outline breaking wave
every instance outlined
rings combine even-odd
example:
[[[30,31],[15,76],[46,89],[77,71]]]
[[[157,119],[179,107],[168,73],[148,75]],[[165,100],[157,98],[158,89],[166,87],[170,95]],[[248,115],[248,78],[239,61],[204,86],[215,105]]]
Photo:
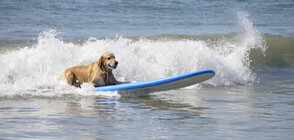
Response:
[[[254,28],[253,24],[249,19],[248,14],[243,11],[238,13],[240,27],[242,28],[242,32],[226,36],[202,37],[196,37],[185,35],[161,35],[149,37],[121,37],[101,39],[97,38],[90,38],[84,41],[65,41],[59,38],[59,34],[56,30],[51,30],[40,33],[36,43],[34,45],[7,52],[0,54],[0,82],[0,92],[1,96],[8,95],[19,95],[27,94],[47,96],[55,96],[67,94],[90,95],[105,94],[113,96],[119,96],[116,92],[106,93],[98,93],[94,91],[94,88],[87,84],[84,84],[81,89],[76,88],[68,85],[64,82],[58,80],[58,78],[66,68],[78,65],[87,65],[94,61],[97,61],[104,52],[114,52],[119,63],[118,68],[113,72],[117,79],[123,81],[141,81],[159,78],[200,70],[209,69],[215,70],[216,74],[214,78],[198,85],[197,87],[204,85],[220,86],[225,85],[248,84],[256,81],[256,76],[252,69],[252,61],[251,50],[259,51],[263,58],[267,49],[263,35],[259,31]]]

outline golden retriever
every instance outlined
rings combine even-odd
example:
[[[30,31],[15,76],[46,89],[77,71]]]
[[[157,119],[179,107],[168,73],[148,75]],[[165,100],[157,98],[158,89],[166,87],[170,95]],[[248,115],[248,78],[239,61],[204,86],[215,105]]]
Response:
[[[128,82],[120,82],[116,80],[112,72],[112,70],[116,68],[118,64],[113,53],[107,52],[100,57],[100,59],[96,62],[94,62],[87,66],[77,66],[66,69],[62,75],[60,76],[60,80],[62,80],[66,79],[67,83],[76,87],[80,87],[85,82],[90,84],[94,86],[94,87],[112,85],[127,83],[130,83]]]

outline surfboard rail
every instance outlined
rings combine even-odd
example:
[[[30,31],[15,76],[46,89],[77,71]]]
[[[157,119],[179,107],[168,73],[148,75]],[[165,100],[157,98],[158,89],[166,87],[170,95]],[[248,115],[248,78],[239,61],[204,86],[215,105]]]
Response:
[[[144,81],[140,82],[131,83],[116,85],[104,86],[98,87],[97,86],[96,91],[121,91],[137,89],[141,89],[148,88],[148,90],[161,91],[165,90],[169,90],[174,89],[173,86],[176,86],[176,88],[180,88],[189,86],[202,82],[211,78],[215,75],[215,72],[212,70],[203,70],[199,71],[196,71],[188,73],[177,75],[169,77],[162,78],[153,80]],[[185,84],[181,84],[182,79],[183,80],[185,80]],[[167,84],[170,86],[165,86],[163,85]],[[198,78],[196,77],[201,76]],[[151,88],[154,87],[153,89]]]

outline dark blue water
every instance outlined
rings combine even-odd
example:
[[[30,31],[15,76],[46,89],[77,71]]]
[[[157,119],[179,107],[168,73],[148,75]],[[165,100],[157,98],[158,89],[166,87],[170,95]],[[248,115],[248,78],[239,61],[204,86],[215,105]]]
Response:
[[[103,1],[81,0],[48,1],[28,0],[14,0],[6,1],[0,0],[0,139],[293,139],[294,135],[294,79],[294,0],[277,0],[273,1],[263,0],[236,0],[232,1],[204,0],[197,1],[191,0],[140,0],[107,0]],[[66,68],[77,65],[86,65],[98,59],[105,51],[113,51],[119,62],[119,67],[113,72],[118,80],[139,81],[155,79],[205,69],[211,69],[216,71],[215,77],[203,83],[184,89],[146,94],[131,93],[127,94],[95,92],[92,86],[86,84],[80,89],[69,86],[57,79]]]
[[[239,10],[248,12],[254,23],[256,28],[264,33],[279,35],[293,36],[294,24],[293,22],[294,4],[293,0],[279,0],[269,2],[265,0],[256,1],[254,0],[218,1],[212,1],[202,0],[198,1],[190,0],[176,1],[170,0],[156,1],[158,0],[130,1],[109,0],[101,1],[74,1],[70,0],[62,1],[54,0],[45,2],[36,0],[32,1],[13,0],[11,1],[0,1],[1,10],[0,15],[1,20],[0,35],[1,40],[31,40],[41,32],[48,29],[55,29],[63,34],[62,37],[66,39],[85,39],[91,37],[112,37],[116,35],[131,36],[146,36],[162,34],[208,35],[225,34],[239,31],[236,14]]]

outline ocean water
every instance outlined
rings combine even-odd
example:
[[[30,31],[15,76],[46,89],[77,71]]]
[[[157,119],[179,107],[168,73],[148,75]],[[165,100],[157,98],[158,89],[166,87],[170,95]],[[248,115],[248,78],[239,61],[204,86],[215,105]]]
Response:
[[[248,0],[221,1],[166,0],[159,1],[151,0],[122,0],[95,1],[87,0],[44,1],[32,0],[13,0],[0,2],[0,139],[294,139],[294,4],[293,0],[260,1]],[[139,81],[150,80],[199,70],[210,69],[216,71],[215,77],[202,83],[185,88],[176,90],[146,94],[135,93],[121,94],[117,92],[97,92],[88,84],[84,84],[81,89],[70,86],[57,79],[66,68],[78,65],[87,65],[96,60],[106,51],[113,52],[119,64],[114,74],[117,79],[123,81]]]

